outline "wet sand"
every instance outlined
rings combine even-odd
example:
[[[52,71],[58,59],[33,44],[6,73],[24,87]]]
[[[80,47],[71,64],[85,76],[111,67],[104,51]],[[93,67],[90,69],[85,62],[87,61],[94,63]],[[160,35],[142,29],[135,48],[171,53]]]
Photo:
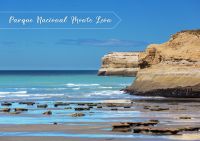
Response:
[[[110,141],[108,140],[115,141],[121,141],[122,139],[110,138],[106,139],[89,138],[73,138],[57,137],[0,137],[0,140],[5,141],[67,141],[65,140],[74,141]],[[148,139],[134,138],[134,141],[159,141],[162,139],[152,139],[150,138]],[[123,139],[124,141],[133,141],[133,139]],[[164,141],[168,141],[170,140],[164,139],[161,140]]]
[[[147,136],[142,137],[141,135],[137,136],[127,137],[131,134],[129,133],[122,133],[100,130],[103,128],[110,127],[109,123],[103,124],[105,123],[95,123],[95,125],[81,126],[77,125],[73,126],[63,125],[1,125],[0,133],[1,132],[10,132],[16,133],[11,136],[2,136],[1,135],[0,140],[5,141],[36,141],[34,140],[41,141],[62,141],[66,140],[75,141],[98,141],[111,140],[118,141],[122,140],[129,141],[135,139],[133,140],[147,141],[145,140],[152,141],[161,141],[159,140],[167,141],[172,139],[168,138],[167,138],[160,136],[155,137]],[[38,136],[36,135],[35,137],[34,133],[38,133],[42,134]],[[43,136],[43,133],[51,133],[47,135]],[[28,131],[30,133],[31,131],[32,135],[27,135]],[[22,133],[15,136],[15,134],[20,133],[20,132]],[[86,136],[90,134],[90,137]],[[82,136],[87,135],[84,137]]]
[[[200,140],[199,131],[183,132],[177,135],[160,135],[144,134],[142,133],[138,134],[131,132],[120,132],[112,131],[112,125],[117,124],[121,122],[144,122],[150,120],[158,120],[159,124],[155,127],[171,127],[175,128],[193,126],[200,127],[200,112],[199,110],[200,106],[199,99],[162,99],[142,99],[126,101],[103,101],[100,103],[84,103],[78,102],[72,103],[68,102],[69,105],[62,104],[59,106],[53,107],[49,106],[41,111],[37,111],[39,109],[36,105],[30,108],[30,106],[25,106],[29,111],[22,112],[19,114],[13,114],[2,112],[0,114],[4,119],[10,117],[14,119],[21,118],[33,117],[37,119],[44,118],[46,119],[54,117],[51,121],[55,120],[56,124],[52,122],[47,123],[43,124],[35,123],[34,124],[29,121],[30,123],[21,124],[17,124],[19,121],[16,120],[16,124],[9,124],[5,119],[5,123],[0,124],[0,140],[5,141],[22,141],[24,140],[31,141],[35,140],[40,141],[56,141],[54,140],[61,141],[65,140],[80,141],[88,141],[92,140],[96,141],[109,140],[113,140],[117,141],[122,139],[126,141],[133,140],[146,140],[150,141],[171,140]],[[69,115],[78,112],[85,113],[85,116],[79,117],[73,117]],[[42,115],[43,111],[49,111],[48,110],[54,111],[52,115]],[[63,115],[63,109],[70,106],[73,108],[69,111],[65,110],[64,112],[67,113]],[[86,108],[76,112],[75,108]],[[63,119],[57,121],[56,122],[57,115]],[[91,108],[88,110],[87,108],[89,104]],[[11,108],[15,108],[11,106],[6,106]],[[114,114],[112,115],[107,115],[105,114]],[[1,107],[2,109],[6,107]],[[61,112],[62,114],[58,113]]]

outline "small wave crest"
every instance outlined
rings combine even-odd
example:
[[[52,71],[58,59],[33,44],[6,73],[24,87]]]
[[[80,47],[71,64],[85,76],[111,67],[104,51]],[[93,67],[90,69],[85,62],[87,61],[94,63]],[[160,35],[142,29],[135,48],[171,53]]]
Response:
[[[32,94],[32,96],[39,97],[47,96],[52,97],[60,96],[64,96],[64,94]]]
[[[0,95],[13,94],[27,94],[27,91],[17,91],[13,92],[9,91],[5,91],[3,92],[4,91],[0,92]]]
[[[70,87],[86,87],[95,86],[99,86],[101,84],[76,84],[72,83],[69,83],[65,84],[65,86]]]
[[[114,87],[109,87],[108,87],[103,86],[98,88],[102,89],[112,89]]]
[[[72,90],[80,90],[80,87],[76,87],[78,88],[72,88]]]
[[[29,88],[32,90],[67,90],[68,88],[59,87],[57,88]]]
[[[104,91],[96,91],[88,94],[87,96],[107,96],[116,95],[120,95],[124,93],[123,91],[113,90],[108,90]]]

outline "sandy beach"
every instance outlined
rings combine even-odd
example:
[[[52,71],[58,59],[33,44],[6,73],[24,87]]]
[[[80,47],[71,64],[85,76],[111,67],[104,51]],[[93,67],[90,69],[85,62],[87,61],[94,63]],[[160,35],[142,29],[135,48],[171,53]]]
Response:
[[[42,112],[37,112],[42,109],[35,106],[24,106],[29,110],[18,114],[14,114],[10,112],[1,112],[1,116],[9,118],[13,118],[16,122],[15,124],[0,124],[0,140],[7,141],[18,141],[25,140],[29,141],[36,140],[43,140],[54,141],[52,140],[62,141],[68,139],[73,141],[96,140],[94,141],[107,140],[113,140],[117,141],[122,139],[125,140],[167,140],[200,140],[199,131],[185,131],[181,132],[176,135],[167,135],[159,134],[155,135],[143,133],[135,133],[128,131],[126,132],[122,131],[114,131],[112,126],[124,122],[140,122],[144,123],[149,120],[157,120],[160,122],[155,126],[162,129],[166,127],[173,128],[200,127],[199,106],[199,99],[192,99],[188,100],[182,99],[175,99],[159,98],[155,99],[145,98],[146,99],[130,100],[107,100],[100,103],[67,102],[68,106],[65,106],[64,102],[57,102],[57,103],[61,104],[53,108],[47,108],[52,106],[51,104],[55,105],[56,101],[53,103],[46,102],[49,106],[46,108],[42,108],[43,111],[52,111],[53,115],[43,115]],[[22,124],[17,120],[21,118],[26,119],[30,118],[37,119],[44,118],[48,120],[52,118],[56,121],[51,123],[51,119],[47,124],[38,124],[31,123],[31,119],[28,124]],[[69,119],[65,121],[60,122],[54,118],[58,115],[66,118],[73,118],[73,123]],[[74,117],[70,115],[74,113],[84,113],[85,116],[80,116]],[[102,117],[100,113],[104,113],[115,115],[113,116]],[[71,111],[66,110],[65,107],[72,107]],[[20,103],[18,102],[13,102],[11,107],[9,106],[12,110],[14,103]],[[65,114],[59,115],[65,108]],[[88,107],[88,105],[92,105],[89,110],[84,108]],[[76,111],[78,107],[80,111]],[[37,111],[34,115],[33,111]],[[90,115],[89,117],[86,116]]]

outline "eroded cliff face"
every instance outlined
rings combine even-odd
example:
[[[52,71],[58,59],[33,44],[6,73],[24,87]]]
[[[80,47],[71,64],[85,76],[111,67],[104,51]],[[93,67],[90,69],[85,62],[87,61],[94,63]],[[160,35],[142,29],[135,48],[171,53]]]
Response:
[[[161,44],[153,44],[147,47],[145,54],[144,52],[139,55],[139,65],[141,69],[138,72],[135,82],[131,86],[127,88],[127,91],[131,93],[141,95],[175,97],[200,97],[200,30],[191,30],[187,31],[184,31],[174,34],[168,42]]]
[[[190,65],[197,64],[199,65],[200,55],[200,30],[192,31],[185,31],[179,32],[173,35],[172,35],[171,39],[167,42],[162,44],[153,44],[148,46],[145,53],[142,53],[139,58],[140,64],[142,68],[157,64],[163,62],[161,63],[172,64],[186,64]]]
[[[98,75],[112,75],[129,76],[134,76],[136,75],[139,68],[138,64],[138,60],[139,52],[115,52],[105,55],[102,59],[102,65],[100,69],[99,70]]]

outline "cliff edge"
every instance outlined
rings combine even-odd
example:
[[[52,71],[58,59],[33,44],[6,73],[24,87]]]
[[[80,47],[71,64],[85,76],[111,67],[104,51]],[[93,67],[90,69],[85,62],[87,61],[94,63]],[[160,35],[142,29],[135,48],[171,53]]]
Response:
[[[136,76],[137,72],[139,68],[138,63],[139,52],[115,52],[105,55],[102,59],[102,65],[98,72],[98,75],[110,75],[127,76]]]
[[[135,82],[125,90],[132,94],[138,95],[153,96],[176,97],[200,97],[200,30],[188,30],[186,31],[182,31],[175,34],[171,36],[170,40],[162,44],[153,44],[149,45],[144,53],[139,54],[139,64],[140,69],[137,74]]]

